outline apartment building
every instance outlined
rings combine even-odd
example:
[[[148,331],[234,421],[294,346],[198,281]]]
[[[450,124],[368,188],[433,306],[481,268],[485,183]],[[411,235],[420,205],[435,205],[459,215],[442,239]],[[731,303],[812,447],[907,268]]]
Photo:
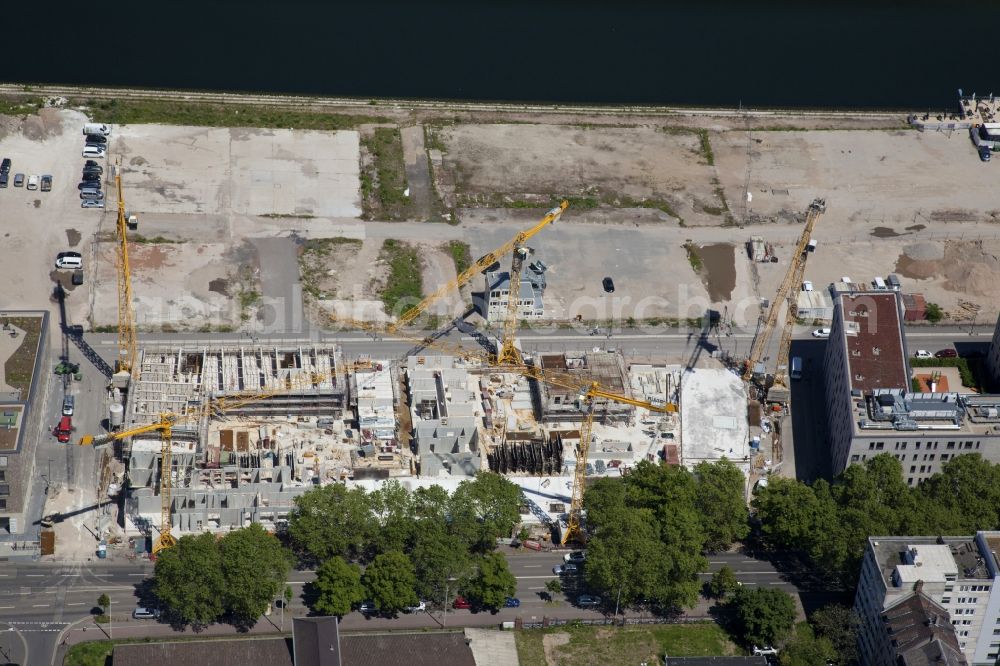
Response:
[[[545,274],[547,267],[542,261],[535,261],[524,268],[521,273],[518,294],[519,319],[540,319],[544,314],[543,296],[547,285]],[[509,271],[498,271],[487,271],[485,275],[485,316],[488,322],[506,321],[511,290]]]
[[[950,643],[948,625],[952,626],[958,647],[967,663],[976,666],[995,663],[1000,656],[1000,562],[996,556],[1000,546],[1000,532],[981,532],[969,537],[869,537],[854,605],[861,622],[858,633],[858,645],[862,663],[877,666],[898,664],[900,647],[914,648],[919,644],[904,638],[915,625],[924,624],[926,642],[939,641],[942,647]],[[908,603],[910,612],[924,613],[924,619],[916,622],[899,611]],[[931,601],[913,601],[914,595],[922,595]],[[906,631],[901,630],[904,624],[912,627]],[[957,660],[939,663],[962,663]]]

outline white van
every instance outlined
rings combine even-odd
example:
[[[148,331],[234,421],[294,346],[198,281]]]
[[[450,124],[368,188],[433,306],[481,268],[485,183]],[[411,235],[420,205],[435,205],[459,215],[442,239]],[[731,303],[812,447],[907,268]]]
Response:
[[[105,148],[92,145],[86,145],[82,152],[82,157],[89,158],[103,158],[106,153]]]
[[[111,133],[111,129],[107,124],[92,123],[88,123],[84,125],[82,134],[87,135],[96,135],[109,136]]]
[[[76,252],[65,252],[58,255],[54,266],[58,269],[78,269],[82,268],[82,256]]]
[[[887,290],[887,286],[885,280],[881,277],[876,277],[873,281],[873,285],[875,289],[880,290]]]
[[[791,366],[790,377],[793,379],[801,379],[802,375],[802,357],[793,357],[791,360]]]

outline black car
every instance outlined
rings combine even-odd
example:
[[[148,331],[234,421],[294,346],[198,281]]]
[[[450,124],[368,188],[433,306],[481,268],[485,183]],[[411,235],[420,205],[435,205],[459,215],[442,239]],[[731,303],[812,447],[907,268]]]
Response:
[[[0,188],[7,188],[8,186],[9,174],[6,172],[0,172]]]
[[[88,171],[84,171],[81,178],[85,181],[99,181],[102,179],[102,175],[100,174]]]
[[[85,168],[94,167],[98,168],[102,170],[103,170],[103,168],[99,163],[94,160],[89,159],[85,161]]]
[[[611,277],[605,277],[602,282],[604,291],[608,293],[614,293],[615,289],[614,283]]]
[[[11,158],[4,158],[0,164],[0,173],[6,174],[10,172],[11,166]]]
[[[88,189],[93,189],[99,191],[101,190],[101,184],[98,182],[84,180],[83,182],[79,183],[78,188],[79,190]]]
[[[981,161],[986,162],[990,161],[991,157],[991,151],[989,147],[981,145],[978,148],[979,158],[980,156]]]
[[[103,145],[107,144],[107,138],[103,136],[99,135],[86,135],[86,144],[94,144]]]
[[[103,168],[98,165],[87,165],[81,170],[85,173],[92,173],[103,174]]]

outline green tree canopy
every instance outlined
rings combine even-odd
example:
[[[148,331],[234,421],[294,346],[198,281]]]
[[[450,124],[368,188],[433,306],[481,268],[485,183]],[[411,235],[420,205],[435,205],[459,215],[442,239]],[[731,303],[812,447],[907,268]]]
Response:
[[[459,537],[449,532],[444,525],[432,519],[421,522],[419,529],[415,532],[410,553],[416,574],[418,594],[423,598],[447,605],[456,593],[459,587],[468,577],[471,570],[471,560],[467,546]]]
[[[290,565],[289,555],[277,538],[267,532],[259,524],[255,523],[247,527],[229,532],[218,542],[222,565],[221,569],[225,584],[223,597],[226,609],[233,617],[236,625],[251,626],[279,595],[285,586]]]
[[[502,554],[495,552],[491,552],[482,556],[478,562],[477,572],[469,581],[465,587],[466,594],[472,599],[476,600],[486,607],[495,609],[503,607],[506,598],[513,597],[516,591],[516,579],[509,569],[506,558]]]
[[[398,551],[390,551],[376,556],[372,562],[366,569],[362,577],[363,585],[369,597],[381,613],[391,615],[408,606],[415,605],[419,599],[415,591],[416,579],[413,564],[408,556]]]
[[[225,608],[223,600],[225,589],[225,581],[222,571],[222,556],[214,534],[208,533],[187,535],[180,538],[174,547],[161,551],[156,560],[154,571],[154,593],[160,604],[169,614],[183,622],[198,627],[213,623],[223,615]]]
[[[104,613],[107,613],[109,607],[111,603],[111,601],[109,597],[106,593],[102,593],[98,598],[97,603]]]
[[[449,507],[452,531],[466,542],[472,550],[486,552],[492,549],[496,538],[510,535],[515,524],[520,519],[519,508],[522,501],[522,495],[520,487],[498,474],[490,472],[479,472],[474,480],[462,482],[450,498]]]
[[[788,635],[794,624],[796,616],[795,604],[791,596],[778,588],[764,588],[750,589],[746,587],[740,587],[735,594],[732,602],[743,639],[747,645],[773,645]]]
[[[858,659],[856,631],[859,625],[859,618],[852,608],[838,604],[832,604],[816,610],[810,618],[810,623],[816,635],[830,644],[834,653],[839,656],[841,663],[849,664],[854,662]]]
[[[374,547],[377,552],[402,551],[408,544],[414,531],[415,521],[412,496],[397,480],[391,480],[382,484],[367,496],[374,523]]]
[[[709,585],[709,591],[712,596],[718,599],[723,599],[735,592],[740,586],[734,571],[728,566],[724,566],[717,570],[713,575]]]
[[[718,551],[727,549],[736,541],[744,539],[749,533],[748,519],[749,515],[745,497],[746,489],[746,480],[742,472],[735,464],[724,458],[716,463],[702,462],[697,465],[694,472],[697,479],[696,492],[696,506],[702,519],[703,528],[706,535],[705,548],[711,551]]]
[[[361,583],[361,570],[356,564],[349,564],[341,557],[335,556],[323,563],[317,571],[313,587],[317,594],[313,610],[322,615],[342,617],[350,612],[354,605],[364,600],[365,591]]]
[[[832,662],[842,664],[849,664],[854,663],[843,653],[838,652],[831,642],[826,637],[817,637],[810,628],[808,624],[803,622],[796,626],[795,635],[781,649],[778,656],[778,663],[782,666],[820,666]]]
[[[375,523],[367,493],[361,488],[348,489],[343,485],[335,483],[310,490],[295,499],[295,506],[289,518],[288,534],[293,544],[300,553],[320,563],[335,555],[340,555],[352,560],[361,558],[371,546],[375,532]]]

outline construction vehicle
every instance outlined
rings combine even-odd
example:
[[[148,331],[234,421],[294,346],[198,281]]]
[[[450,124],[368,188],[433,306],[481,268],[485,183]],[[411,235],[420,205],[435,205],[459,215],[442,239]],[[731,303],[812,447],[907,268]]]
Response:
[[[763,361],[772,335],[778,321],[782,305],[787,302],[789,306],[785,324],[787,341],[783,330],[776,376],[783,376],[783,367],[787,365],[788,348],[791,334],[791,327],[795,320],[797,285],[801,283],[810,240],[815,226],[825,209],[825,200],[817,199],[810,204],[807,214],[805,225],[796,250],[792,257],[785,275],[752,343],[750,353],[744,364],[743,378],[746,382],[752,380],[760,387],[764,387],[767,374]]]
[[[526,250],[525,243],[549,225],[557,220],[569,204],[564,200],[560,205],[552,209],[536,224],[531,228],[521,232],[508,242],[484,255],[455,278],[441,286],[416,305],[405,312],[393,323],[386,326],[385,333],[392,334],[412,323],[435,302],[449,293],[460,288],[478,275],[499,265],[499,260],[509,253],[514,251],[515,257]],[[513,303],[518,299],[512,298]]]
[[[121,176],[121,158],[115,164],[115,179],[118,201],[118,207],[116,227],[116,238],[118,246],[117,259],[118,305],[118,339],[117,382],[126,384],[130,380],[136,357],[136,336],[135,321],[128,250],[127,228],[136,229],[135,215],[131,221],[126,213]]]
[[[161,514],[160,533],[153,546],[153,555],[176,544],[176,538],[172,535],[171,506],[172,480],[172,455],[171,442],[172,428],[180,423],[225,415],[228,411],[272,397],[319,384],[335,374],[302,373],[300,377],[286,380],[283,385],[266,390],[248,392],[213,398],[200,407],[183,413],[162,413],[156,422],[98,436],[86,435],[77,443],[82,446],[99,446],[156,431],[160,436],[162,444],[161,450],[160,481]],[[372,368],[369,360],[341,367],[341,372]]]

